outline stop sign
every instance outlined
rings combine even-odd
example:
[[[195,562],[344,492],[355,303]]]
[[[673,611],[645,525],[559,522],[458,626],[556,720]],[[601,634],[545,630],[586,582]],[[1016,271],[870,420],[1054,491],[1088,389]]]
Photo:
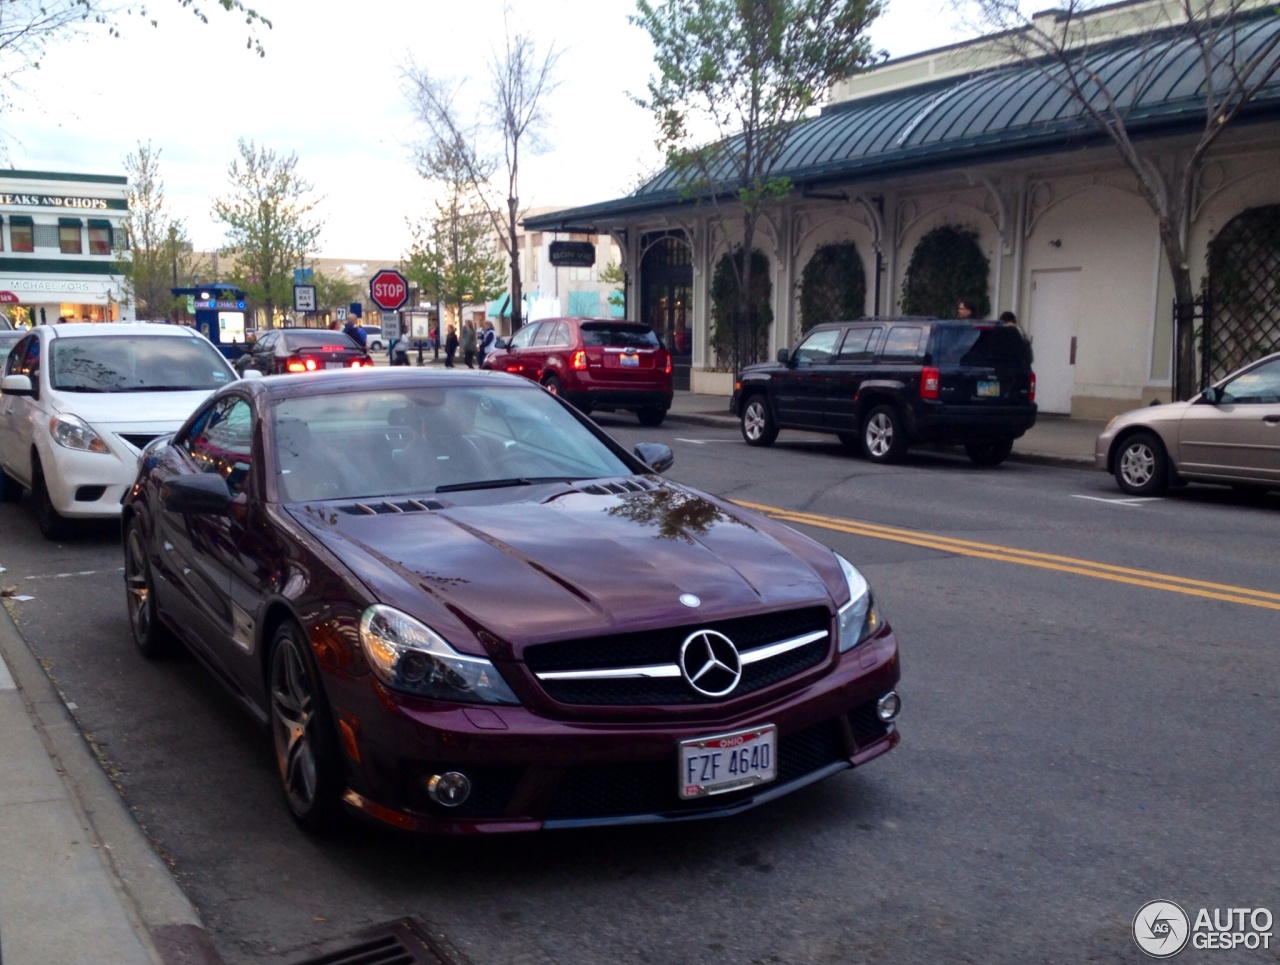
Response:
[[[369,287],[371,300],[383,311],[398,311],[408,299],[408,282],[400,272],[388,269],[378,271],[371,279]]]

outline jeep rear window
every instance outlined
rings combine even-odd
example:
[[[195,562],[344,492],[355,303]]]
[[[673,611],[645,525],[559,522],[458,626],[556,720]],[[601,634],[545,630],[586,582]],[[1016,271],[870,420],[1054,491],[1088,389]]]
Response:
[[[1031,363],[1029,346],[1017,326],[937,326],[932,363],[937,366],[991,366],[996,365],[1027,366]]]
[[[602,323],[584,323],[580,326],[584,346],[595,347],[634,348],[658,348],[660,344],[657,335],[645,325],[625,325]]]

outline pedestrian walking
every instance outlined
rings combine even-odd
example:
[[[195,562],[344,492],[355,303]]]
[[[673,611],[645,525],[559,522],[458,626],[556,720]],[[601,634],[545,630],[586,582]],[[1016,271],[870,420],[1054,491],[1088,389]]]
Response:
[[[480,335],[478,346],[478,367],[483,368],[485,358],[493,349],[497,338],[491,321],[486,320],[483,324],[483,329]]]
[[[461,344],[464,363],[469,368],[474,368],[477,341],[473,322],[468,322],[463,325]]]
[[[439,354],[441,345],[438,326],[432,326],[429,330],[429,345],[433,352],[435,362],[439,360]]]
[[[359,345],[361,349],[366,349],[367,335],[358,317],[350,317],[342,330],[344,334],[351,338]]]
[[[341,331],[343,328],[343,323],[336,318],[330,322],[329,326],[329,330],[334,331]]]
[[[454,359],[459,346],[459,340],[453,325],[447,326],[447,334],[445,340],[445,364],[446,368],[454,368]]]
[[[978,307],[975,299],[967,297],[963,297],[959,299],[957,311],[957,318],[964,320],[971,320],[978,318]]]

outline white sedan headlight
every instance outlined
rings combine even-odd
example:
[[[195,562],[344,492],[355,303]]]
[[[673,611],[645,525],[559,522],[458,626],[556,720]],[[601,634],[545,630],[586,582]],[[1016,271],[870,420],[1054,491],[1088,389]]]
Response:
[[[882,620],[878,612],[868,583],[859,571],[848,561],[838,554],[834,554],[846,578],[850,593],[850,601],[838,610],[838,648],[841,653],[847,651],[876,633],[882,625]]]
[[[109,453],[109,448],[99,434],[82,419],[74,415],[61,414],[51,417],[49,425],[50,433],[54,442],[68,449],[100,453]]]
[[[491,662],[487,659],[459,654],[441,636],[419,621],[391,607],[377,604],[367,608],[361,619],[360,638],[363,650],[378,678],[388,687],[397,691],[427,698],[462,703],[519,704],[519,700]]]

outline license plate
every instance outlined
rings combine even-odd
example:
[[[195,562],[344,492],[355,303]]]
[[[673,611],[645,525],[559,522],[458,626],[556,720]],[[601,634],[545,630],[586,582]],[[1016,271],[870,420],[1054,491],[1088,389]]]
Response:
[[[977,382],[977,395],[980,397],[998,397],[1000,393],[1000,385],[998,380],[981,380]]]
[[[680,741],[678,790],[682,800],[719,794],[773,781],[776,777],[776,726],[768,724],[741,731]]]
[[[325,363],[325,369],[343,368],[347,366],[342,362],[338,362],[330,361]]]
[[[620,365],[622,367],[639,367],[639,357],[635,355],[628,355],[624,354],[619,357]]]

